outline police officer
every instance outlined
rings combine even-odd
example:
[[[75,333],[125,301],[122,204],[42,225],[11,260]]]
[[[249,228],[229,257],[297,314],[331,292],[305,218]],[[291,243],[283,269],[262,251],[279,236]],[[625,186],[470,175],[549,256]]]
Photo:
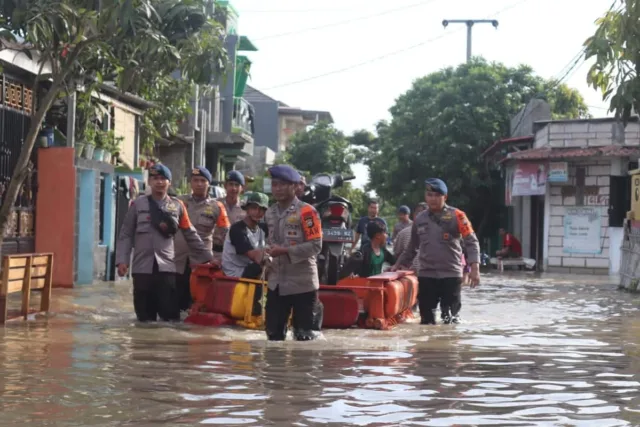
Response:
[[[268,272],[268,289],[266,307],[266,332],[269,340],[284,340],[286,335],[288,320],[293,309],[293,331],[295,340],[311,340],[317,337],[316,331],[320,331],[322,306],[318,297],[319,284],[316,257],[322,249],[322,228],[318,214],[314,207],[301,201],[295,196],[296,188],[300,180],[299,172],[287,165],[278,165],[269,168],[273,196],[277,203],[268,208],[265,216],[268,230],[268,253],[273,259]]]
[[[461,306],[461,289],[463,273],[462,257],[463,245],[468,255],[467,261],[471,266],[470,279],[471,287],[478,286],[480,279],[479,269],[480,253],[478,240],[465,212],[446,204],[448,190],[446,185],[441,179],[431,178],[426,181],[426,201],[429,208],[415,217],[412,227],[410,242],[407,249],[402,253],[392,270],[409,267],[419,248],[419,266],[418,270],[419,288],[419,305],[422,324],[435,324],[435,309],[440,301],[441,317],[444,323],[458,323]]]
[[[126,215],[118,237],[116,248],[116,263],[119,275],[123,277],[127,274],[133,248],[133,264],[131,268],[133,279],[133,299],[135,311],[139,322],[155,321],[158,315],[164,321],[173,321],[181,319],[176,291],[176,272],[174,242],[174,236],[180,230],[186,239],[192,261],[196,263],[206,263],[212,261],[212,252],[204,244],[191,223],[186,207],[179,199],[170,197],[167,194],[171,181],[171,171],[163,164],[156,164],[149,169],[149,183],[151,195],[138,197],[131,205]]]
[[[240,198],[245,186],[245,177],[238,171],[233,170],[228,173],[226,179],[224,186],[226,191],[226,196],[217,200],[222,202],[227,212],[231,225],[239,221],[244,219],[246,215],[246,211],[242,209]]]
[[[222,203],[209,197],[209,188],[212,178],[211,174],[205,167],[199,166],[192,170],[190,179],[191,195],[184,195],[178,197],[186,207],[190,218],[198,234],[208,249],[213,251],[215,261],[220,262],[225,237],[230,226],[226,210]],[[186,310],[191,306],[190,279],[191,274],[188,245],[183,233],[179,232],[175,238],[175,249],[176,255],[175,260],[178,277],[178,290],[181,310]]]

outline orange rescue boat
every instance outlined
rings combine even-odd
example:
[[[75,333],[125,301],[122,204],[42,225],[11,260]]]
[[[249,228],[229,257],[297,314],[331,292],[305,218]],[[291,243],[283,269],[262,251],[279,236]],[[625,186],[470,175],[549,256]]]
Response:
[[[335,286],[321,285],[319,295],[324,307],[322,329],[342,329],[354,327],[373,329],[386,330],[413,317],[411,308],[416,304],[418,291],[418,279],[410,270],[384,273],[366,278],[346,278],[339,281]],[[194,303],[185,322],[209,326],[236,325],[251,329],[264,329],[263,297],[267,287],[263,281],[225,276],[219,267],[209,264],[193,266],[190,282],[191,293]]]

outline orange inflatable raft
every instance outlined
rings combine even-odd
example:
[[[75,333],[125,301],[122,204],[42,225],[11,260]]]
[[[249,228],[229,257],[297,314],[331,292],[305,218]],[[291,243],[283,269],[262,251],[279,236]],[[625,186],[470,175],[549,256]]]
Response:
[[[417,302],[418,282],[416,276],[412,272],[403,271],[399,272],[386,273],[366,278],[344,278],[334,286],[321,285],[319,295],[324,307],[322,329],[341,329],[355,327],[386,330],[412,317],[412,308]],[[225,276],[218,267],[210,265],[199,265],[193,267],[190,283],[191,294],[194,301],[191,311],[185,322],[209,326],[228,325],[236,325],[251,329],[264,329],[263,298],[267,288],[261,281]]]

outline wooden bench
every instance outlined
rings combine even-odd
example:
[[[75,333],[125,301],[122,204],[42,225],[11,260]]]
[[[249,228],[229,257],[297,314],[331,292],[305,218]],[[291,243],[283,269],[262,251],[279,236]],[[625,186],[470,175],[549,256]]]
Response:
[[[4,324],[8,316],[8,296],[15,293],[21,292],[22,296],[21,316],[26,320],[29,313],[31,290],[41,290],[40,312],[48,312],[50,307],[52,281],[53,253],[38,253],[36,254],[19,254],[4,256],[2,262],[2,266],[0,288],[0,324]]]
[[[518,258],[514,259],[498,259],[497,263],[497,267],[500,272],[504,272],[504,267],[507,266],[517,266],[519,270],[523,270],[526,265],[526,264],[522,258]]]

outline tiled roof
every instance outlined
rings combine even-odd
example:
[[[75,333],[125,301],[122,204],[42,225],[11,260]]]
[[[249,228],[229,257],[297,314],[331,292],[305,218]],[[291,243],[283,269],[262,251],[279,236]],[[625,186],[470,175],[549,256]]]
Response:
[[[506,144],[512,143],[533,142],[535,136],[531,135],[529,136],[524,136],[508,138],[503,139],[496,141],[480,155],[482,158],[492,152],[499,147]]]
[[[505,160],[530,160],[553,159],[572,158],[595,157],[599,156],[612,157],[625,157],[640,156],[640,147],[632,147],[617,145],[607,145],[609,146],[581,148],[557,148],[545,147],[521,151],[509,154]]]

